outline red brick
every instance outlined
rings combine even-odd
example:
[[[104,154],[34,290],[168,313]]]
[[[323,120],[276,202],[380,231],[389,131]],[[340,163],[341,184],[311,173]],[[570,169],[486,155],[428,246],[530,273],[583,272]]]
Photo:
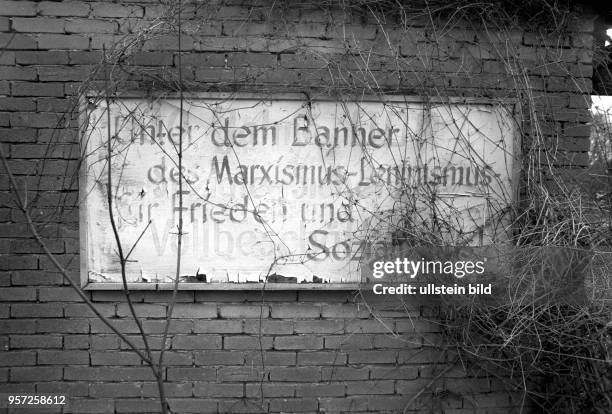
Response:
[[[37,78],[35,69],[30,67],[8,67],[0,66],[0,79],[15,80],[36,80]]]
[[[193,325],[193,321],[189,320],[170,320],[169,333],[191,333]],[[144,320],[143,325],[145,331],[151,334],[159,334],[163,333],[165,328],[166,322],[165,320]]]
[[[89,321],[82,319],[46,319],[37,322],[37,333],[70,333],[85,334],[89,332]]]
[[[175,318],[187,318],[192,319],[213,318],[217,318],[217,306],[212,304],[196,304],[192,303],[188,304],[182,303],[175,304],[172,317]],[[203,321],[201,322],[205,323],[208,321]]]
[[[169,399],[169,404],[172,412],[191,413],[217,412],[217,401],[209,399],[198,399],[194,398],[184,399]]]
[[[38,36],[38,47],[41,49],[55,49],[66,50],[75,49],[77,50],[89,48],[89,37],[75,34],[68,35],[58,34],[47,34]]]
[[[72,1],[56,2],[44,1],[39,3],[38,7],[40,15],[57,16],[87,16],[90,11],[90,5],[84,2]]]
[[[343,333],[344,329],[344,320],[316,320],[312,321],[304,320],[302,321],[295,321],[294,328],[296,333],[302,333],[306,334],[309,333],[330,334],[339,333]]]
[[[72,382],[56,381],[58,382],[42,383],[36,385],[37,392],[42,393],[51,394],[68,395],[72,397],[88,396],[89,392],[88,387],[89,383],[83,382]]]
[[[31,237],[31,234],[29,232],[29,228],[27,224],[15,223],[10,223],[6,224],[2,223],[4,224],[0,224],[0,233],[5,237],[17,238],[22,237]],[[17,172],[12,172],[15,174]]]
[[[65,351],[58,351],[42,350],[38,352],[38,357],[37,361],[39,365],[89,365],[89,353],[86,351],[69,350]]]
[[[78,334],[74,335],[64,335],[64,344],[63,348],[67,350],[72,349],[89,349],[89,336],[84,334],[81,335]]]
[[[394,394],[395,390],[395,385],[394,381],[377,380],[379,381],[353,381],[347,382],[346,386],[346,390],[348,395],[360,394]]]
[[[159,399],[144,399],[140,398],[138,399],[117,399],[115,402],[115,412],[120,413],[134,413],[151,412],[155,412],[161,409]]]
[[[298,398],[294,399],[270,399],[270,408],[272,411],[283,412],[314,412],[318,411],[318,403],[317,399],[313,398]]]
[[[78,316],[83,317],[95,317],[94,312],[85,304],[65,304],[64,307],[65,317],[74,317]],[[104,304],[96,303],[95,307],[99,313],[106,317],[114,317],[116,316],[114,304]],[[56,300],[60,300],[60,298],[54,299],[56,294],[61,294],[61,291],[53,291],[44,293],[48,300],[52,299]],[[66,291],[63,292],[68,296],[68,299],[78,300],[72,296],[77,294],[74,292]]]
[[[45,17],[41,17],[39,18],[12,18],[12,24],[13,30],[17,32],[49,33],[64,33],[64,20],[60,19]]]
[[[243,322],[239,320],[195,320],[194,333],[239,333],[243,332],[242,326]],[[212,305],[204,305],[207,306],[214,306],[216,315],[216,306]],[[185,313],[185,317],[189,314],[187,313],[189,312]]]
[[[222,345],[222,340],[220,335],[176,335],[172,341],[172,349],[221,349]]]
[[[37,49],[37,44],[35,39],[32,35],[18,34],[14,34],[0,33],[0,48],[5,49],[19,49],[23,50],[32,49]],[[0,5],[0,10],[2,10],[1,7]]]
[[[111,321],[112,325],[121,332],[125,334],[135,334],[140,332],[136,324],[133,319],[120,320],[116,319]],[[91,334],[98,334],[102,333],[107,334],[113,333],[113,331],[105,324],[100,320],[96,318],[91,320]]]
[[[89,77],[92,71],[92,68],[88,66],[73,66],[69,67],[59,66],[40,66],[37,68],[39,81],[45,82],[54,81],[52,82],[63,81],[84,81]]]
[[[239,335],[235,336],[225,336],[223,340],[223,345],[224,349],[229,350],[237,350],[262,349],[271,349],[273,344],[272,338],[268,337],[264,337],[244,335]]]
[[[146,66],[173,66],[173,54],[165,52],[139,52],[141,53],[136,53],[131,57],[133,65]],[[184,58],[182,56],[182,65],[187,65]]]
[[[135,312],[138,317],[157,318],[166,318],[166,305],[145,304],[135,303],[134,302],[133,307]],[[127,303],[122,303],[117,305],[117,316],[122,317],[132,317],[131,311]]]
[[[319,397],[342,396],[346,394],[346,387],[344,383],[331,383],[327,383],[315,384],[300,384],[296,386],[296,396],[303,397]]]
[[[422,340],[421,336],[416,335],[381,335],[383,334],[374,336],[374,348],[420,348],[422,345]]]
[[[39,300],[45,302],[83,302],[82,298],[78,295],[74,288],[70,287],[40,287],[39,290]],[[75,312],[70,312],[71,314],[65,316],[84,316],[83,314],[73,313]],[[67,305],[67,309],[73,309],[72,306],[78,306],[76,305]],[[78,309],[84,309],[85,305],[78,307]],[[104,307],[99,307],[99,309],[104,309]]]
[[[224,399],[219,401],[219,412],[238,413],[247,413],[252,414],[259,413],[263,414],[265,413],[269,413],[269,402],[265,401],[248,400],[242,399],[238,400],[230,399]]]
[[[33,253],[44,254],[45,251],[38,241],[33,239],[21,239],[17,240],[13,240],[11,244],[11,249],[12,253],[20,254],[29,253]],[[62,254],[65,250],[63,241],[55,240],[45,242],[45,246],[51,253],[56,254]]]
[[[90,343],[91,349],[96,350],[110,350],[119,349],[120,345],[119,346],[120,338],[114,334],[112,335],[90,335]]]
[[[230,64],[226,53],[186,53],[181,55],[181,61],[182,65],[189,66],[224,67]],[[145,52],[135,56],[134,59],[135,59],[134,63],[145,65],[156,65],[154,57],[161,54],[164,59],[168,54],[149,52]],[[174,56],[174,65],[177,66],[178,62],[177,56]],[[142,62],[137,63],[136,58],[137,56]]]
[[[342,352],[319,351],[313,352],[302,351],[298,353],[297,365],[301,366],[310,365],[346,365],[347,361],[347,354]]]
[[[61,304],[50,304],[36,303],[34,304],[15,304],[11,306],[11,316],[15,318],[48,318],[63,317],[63,309]]]
[[[10,394],[10,393],[15,394],[19,393],[22,394],[33,394],[35,389],[39,385],[43,384],[25,383],[8,383],[2,385],[2,389],[3,393]]]
[[[230,351],[208,351],[198,352],[194,352],[195,362],[196,365],[244,365],[244,354],[240,352]]]
[[[221,367],[217,370],[219,381],[223,382],[252,381],[261,381],[266,373],[261,369],[257,367]],[[210,377],[205,379],[210,380]]]
[[[2,54],[1,56],[0,54],[0,65],[6,65],[10,66],[15,64],[15,52],[4,50]]]
[[[103,398],[107,397],[111,398],[134,397],[140,397],[141,393],[141,388],[139,384],[129,383],[92,383],[89,387],[89,396],[97,398]]]
[[[267,318],[269,315],[269,307],[266,305],[256,306],[258,305],[219,305],[219,313],[220,317],[233,319],[240,318],[261,318],[259,317]]]
[[[368,397],[344,397],[340,398],[319,398],[319,409],[323,412],[357,412],[366,411],[367,407]]]
[[[36,290],[30,287],[12,287],[8,288],[4,288],[0,289],[0,301],[6,302],[11,301],[31,301],[36,300]]]
[[[191,397],[193,394],[193,387],[191,382],[173,383],[165,382],[165,390],[166,396],[171,397]],[[149,397],[159,397],[159,391],[157,383],[143,383],[142,386],[142,396],[146,398]]]
[[[287,366],[296,364],[296,353],[292,352],[264,351],[253,351],[245,353],[245,365],[250,366]]]
[[[122,18],[123,17],[143,17],[144,13],[143,7],[135,6],[125,6],[117,4],[113,4],[95,3],[92,8],[92,13],[94,16],[101,17]]]
[[[167,367],[167,381],[214,381],[217,377],[215,368],[207,367]]]
[[[322,367],[322,381],[349,381],[364,380],[369,378],[369,368],[365,367],[361,368],[347,367]]]
[[[270,381],[279,381],[302,382],[317,382],[321,381],[321,369],[318,367],[270,367]]]
[[[295,396],[296,390],[296,384],[278,383],[272,383],[265,382],[261,383],[246,383],[246,396],[249,397],[265,398],[282,397],[291,397]],[[305,384],[301,385],[305,387]]]
[[[579,108],[581,109],[586,107],[590,107],[591,103],[591,99],[590,95],[573,95],[573,94],[569,96],[569,108]]]
[[[402,366],[372,366],[370,369],[370,379],[414,379],[418,377],[419,372],[418,367],[414,366],[415,367],[409,366],[410,367]]]
[[[250,22],[249,24],[245,24],[245,22],[239,21],[235,22],[231,21],[225,21],[223,25],[223,35],[232,37],[249,36],[264,36],[273,34],[277,29],[272,23],[264,22],[261,23],[257,22]]]
[[[379,412],[384,410],[403,411],[407,404],[409,400],[408,398],[404,397],[393,396],[389,395],[390,396],[366,396],[360,397],[367,399],[367,403],[368,411],[372,411]],[[429,409],[430,405],[426,408]]]
[[[354,334],[350,335],[344,335],[324,336],[324,344],[325,348],[330,349],[340,349],[344,350],[357,349],[373,349],[374,335]]]
[[[62,336],[44,335],[10,335],[10,349],[20,349],[53,348],[62,348]]]
[[[79,64],[86,65],[97,64],[102,62],[103,55],[101,51],[68,51],[69,60],[70,64]]]
[[[510,407],[510,399],[509,394],[505,393],[490,393],[486,394],[480,393],[472,396],[469,399],[465,399],[467,408],[469,407],[482,408],[491,408],[500,409],[504,407]]]
[[[194,396],[199,397],[231,397],[238,398],[244,396],[244,388],[242,384],[223,384],[207,382],[195,382],[193,385],[193,390]]]
[[[72,99],[68,99],[52,97],[41,97],[36,100],[36,107],[38,112],[71,112],[77,109],[77,102]],[[58,143],[75,143],[79,141],[74,138],[75,134],[70,130],[45,129],[40,131],[39,132],[39,141]],[[78,169],[76,164],[72,171],[77,171]],[[61,172],[65,174],[66,170],[65,168]]]
[[[397,351],[385,350],[378,350],[376,351],[353,351],[349,352],[349,364],[366,363],[395,363],[397,359]]]
[[[0,110],[7,111],[33,111],[37,108],[35,102],[30,98],[11,98],[7,97],[5,98],[0,98]],[[19,129],[12,137],[6,138],[6,134],[10,133],[10,129],[4,129],[0,131],[2,135],[2,141],[7,142],[15,139],[14,137],[24,136],[25,142],[29,141],[27,140],[29,135],[31,140],[35,135],[35,131],[28,129]]]
[[[490,391],[494,391],[491,387],[490,380],[485,378],[456,379],[450,378],[444,380],[445,388],[451,392],[460,394],[471,393],[485,393]],[[503,391],[507,391],[507,386],[505,383],[504,386]]]
[[[4,366],[13,367],[21,366],[36,365],[36,352],[32,351],[5,351],[0,354],[0,366]]]
[[[12,320],[0,319],[0,332],[3,332],[5,334],[19,334],[36,333],[36,320],[25,320],[27,319]]]
[[[292,336],[278,336],[274,338],[274,348],[277,349],[308,349],[306,350],[323,349],[323,338],[310,335],[294,335]]]
[[[245,66],[251,66],[261,68],[273,68],[277,66],[278,57],[274,54],[268,53],[243,53],[239,52],[235,53],[226,53],[227,60],[224,59],[221,65],[215,64],[209,66],[226,66],[230,67]]]
[[[441,332],[441,324],[439,321],[420,319],[412,318],[414,319],[402,320],[396,320],[396,330],[398,333],[409,332],[416,332],[420,333],[431,332]]]
[[[400,394],[406,395],[415,394],[421,391],[425,387],[429,385],[428,393],[429,392],[433,391],[442,384],[441,380],[439,384],[435,383],[432,383],[430,379],[420,379],[402,380],[396,381],[396,392]]]
[[[394,330],[394,321],[389,319],[380,320],[376,319],[371,320],[361,320],[347,321],[346,326],[346,333],[392,333]]]
[[[36,3],[28,1],[8,1],[4,0],[0,2],[0,15],[13,16],[32,16],[36,15]]]
[[[64,88],[62,83],[48,83],[26,82],[12,82],[12,96],[34,96],[38,97],[43,96],[56,96],[60,97],[64,96]]]
[[[136,353],[127,351],[129,352],[91,352],[91,366],[101,365],[105,366],[124,365],[142,365],[142,360]]]
[[[64,368],[64,379],[66,380],[101,381],[122,382],[131,381],[139,381],[141,380],[150,381],[154,380],[150,367],[69,367]]]
[[[112,50],[116,48],[121,42],[124,38],[124,36],[117,35],[113,34],[98,34],[91,38],[91,49],[97,50],[101,50],[105,49],[108,50]]]
[[[591,129],[589,125],[573,125],[569,124],[564,127],[564,133],[567,135],[577,137],[589,137],[591,132]]]
[[[103,399],[99,398],[97,399],[85,398],[83,399],[75,398],[70,400],[70,408],[73,412],[78,413],[105,413],[114,412],[115,406],[113,399]]]
[[[274,318],[299,319],[312,318],[319,318],[321,313],[320,306],[307,304],[304,305],[300,304],[273,304],[271,308],[271,317]]]
[[[11,381],[16,382],[35,382],[56,381],[62,379],[62,367],[12,367],[10,373]]]
[[[293,322],[284,320],[262,320],[261,323],[259,321],[245,320],[244,325],[243,333],[268,335],[293,334]]]
[[[86,19],[67,19],[65,25],[65,29],[67,33],[83,33],[87,34],[94,33],[116,33],[118,30],[118,23],[113,21],[102,20]]]
[[[321,316],[324,318],[356,318],[358,317],[363,318],[367,318],[370,313],[368,309],[364,307],[359,307],[356,303],[355,305],[351,304],[341,305],[331,304],[329,305],[323,305],[321,309]]]
[[[253,83],[254,76],[250,73],[250,69],[229,69],[207,68],[198,68],[196,71],[196,80],[204,82],[236,83],[249,81]]]

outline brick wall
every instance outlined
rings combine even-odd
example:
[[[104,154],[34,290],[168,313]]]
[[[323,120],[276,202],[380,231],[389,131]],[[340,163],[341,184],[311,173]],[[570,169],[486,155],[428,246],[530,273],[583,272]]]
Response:
[[[251,90],[272,92],[326,90],[350,94],[375,84],[388,93],[492,97],[516,96],[531,100],[555,161],[571,177],[588,163],[588,107],[592,68],[592,23],[587,19],[573,21],[566,37],[515,29],[509,33],[486,32],[478,23],[459,21],[434,31],[426,18],[416,16],[407,30],[391,15],[382,25],[373,15],[359,8],[348,10],[270,2],[249,6],[236,2],[198,4],[186,8],[182,44],[183,79],[189,90]],[[196,292],[179,292],[165,374],[171,406],[178,412],[333,412],[400,411],[425,388],[410,409],[450,413],[513,411],[519,396],[486,372],[451,365],[452,355],[435,347],[443,341],[434,303],[403,303],[395,299],[382,302],[350,292]],[[118,3],[87,1],[0,1],[0,142],[47,245],[76,281],[80,278],[76,172],[79,162],[75,99],[81,88],[103,82],[99,66],[104,50],[126,50],[117,88],[146,91],[169,90],[177,78],[177,35],[160,33],[135,41],[137,33],[165,14],[157,1],[125,1]],[[94,317],[57,272],[29,232],[23,216],[15,207],[4,169],[0,175],[0,329],[0,393],[59,393],[69,395],[72,412],[141,412],[158,410],[157,391],[151,371]],[[152,339],[152,346],[158,348],[170,293],[164,292],[135,292],[136,309]],[[138,343],[136,325],[130,320],[121,292],[87,292],[101,312]],[[527,143],[532,135],[527,115],[523,138]]]

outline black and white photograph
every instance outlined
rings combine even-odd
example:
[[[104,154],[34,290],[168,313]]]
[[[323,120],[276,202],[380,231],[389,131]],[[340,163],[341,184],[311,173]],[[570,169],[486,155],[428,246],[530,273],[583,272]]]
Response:
[[[612,414],[612,4],[595,1],[545,0],[0,0],[0,413],[193,413]]]

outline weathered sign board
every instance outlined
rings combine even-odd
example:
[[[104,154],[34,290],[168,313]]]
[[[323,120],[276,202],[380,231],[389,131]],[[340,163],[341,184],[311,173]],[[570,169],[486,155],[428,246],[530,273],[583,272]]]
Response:
[[[102,286],[122,281],[117,251],[117,237],[126,255],[131,249],[126,268],[127,281],[154,284],[173,282],[176,271],[176,252],[179,213],[184,217],[181,280],[202,286],[219,286],[223,284],[296,283],[300,287],[336,287],[359,282],[368,272],[367,262],[373,253],[372,246],[388,244],[394,233],[410,214],[428,218],[433,213],[452,217],[456,233],[447,236],[470,235],[472,243],[488,243],[497,232],[494,215],[513,198],[513,164],[516,129],[511,106],[474,101],[454,101],[432,104],[404,97],[346,102],[327,100],[308,101],[302,96],[278,96],[268,97],[211,95],[183,101],[182,126],[179,117],[180,102],[176,99],[155,100],[124,98],[112,100],[109,113],[104,100],[90,106],[84,118],[82,145],[86,154],[81,174],[82,262],[86,284]],[[112,212],[108,204],[108,167],[111,171]],[[118,229],[115,236],[109,221],[111,213]],[[182,151],[182,172],[178,167],[178,151]],[[178,181],[183,180],[181,210]],[[110,167],[108,143],[111,139]]]

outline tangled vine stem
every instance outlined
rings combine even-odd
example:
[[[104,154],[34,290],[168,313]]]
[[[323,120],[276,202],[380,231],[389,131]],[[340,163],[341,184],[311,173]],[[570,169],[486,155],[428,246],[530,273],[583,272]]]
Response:
[[[309,48],[297,46],[296,56],[303,55],[317,62],[318,68],[307,73],[314,81],[308,91],[323,91],[345,104],[366,95],[383,98],[389,94],[421,96],[427,104],[423,112],[431,111],[433,101],[447,102],[450,96],[467,95],[472,98],[487,98],[495,105],[504,106],[510,97],[516,104],[521,150],[521,186],[518,199],[511,197],[488,207],[492,217],[501,217],[510,234],[491,255],[499,265],[485,275],[501,292],[493,301],[437,298],[428,305],[441,309],[435,320],[443,327],[444,343],[427,345],[453,355],[442,360],[458,362],[471,369],[484,369],[508,383],[509,389],[523,391],[525,404],[535,404],[546,412],[608,413],[612,408],[611,360],[610,229],[612,218],[609,168],[595,171],[605,178],[593,192],[582,182],[566,181],[563,151],[556,145],[563,134],[549,131],[555,109],[547,90],[538,86],[554,73],[573,87],[572,94],[583,97],[586,107],[590,88],[580,66],[564,58],[573,35],[569,28],[579,20],[570,3],[541,0],[512,2],[458,0],[388,1],[361,0],[353,2],[335,1],[313,1],[311,5],[329,11],[329,28],[344,26],[332,11],[377,25],[377,43],[371,45],[348,36],[339,42]],[[165,68],[145,70],[130,64],[131,56],[150,40],[170,34],[195,35],[207,21],[199,18],[209,6],[203,2],[187,2],[179,9],[174,1],[160,19],[119,41],[79,90],[80,95],[95,88],[103,69],[112,71],[113,84],[100,86],[99,97],[109,97],[124,89],[150,87],[153,99],[161,99],[169,92],[189,93],[203,90],[279,90],[265,81],[266,71],[235,70],[234,79],[205,84],[193,80],[193,70],[178,64],[178,74]],[[393,209],[403,217],[393,224],[393,235],[404,256],[416,252],[420,258],[453,260],[457,251],[440,246],[450,239],[456,247],[465,247],[475,237],[458,231],[456,217],[440,206],[437,187],[426,185],[409,191],[404,182],[392,190],[402,195]],[[279,35],[291,34],[291,22],[283,20],[291,2],[280,2],[269,9],[269,15],[276,13]],[[449,58],[447,38],[467,32],[479,34],[463,40],[467,53]],[[519,51],[524,34],[531,36],[529,41],[541,45],[535,62],[526,62]],[[610,131],[603,128],[603,140],[592,146],[593,158],[609,161]],[[474,75],[483,58],[472,56],[483,48],[492,55],[486,60],[499,72],[494,76]],[[447,362],[443,367],[428,386],[406,405],[406,412],[450,369]],[[362,238],[376,238],[376,229],[365,228]],[[147,363],[151,358],[151,350],[144,353],[135,348]],[[388,32],[389,25],[399,29],[400,37]],[[400,50],[406,45],[414,48],[413,54]],[[368,303],[364,304],[375,313],[376,305]],[[480,154],[470,153],[475,163]]]
[[[385,31],[383,22],[391,15],[400,21],[408,34],[416,24],[426,32],[433,51],[423,56],[423,63],[433,63],[433,73],[445,61],[432,58],[442,47],[441,37],[455,26],[471,26],[486,34],[483,43],[498,44],[495,58],[502,62],[506,70],[505,74],[521,107],[522,117],[522,186],[518,202],[512,202],[512,238],[494,254],[501,270],[488,272],[489,280],[504,293],[494,302],[457,300],[441,297],[435,302],[442,310],[439,316],[446,336],[443,348],[456,350],[462,361],[470,361],[509,382],[509,389],[522,390],[525,396],[524,402],[538,406],[543,412],[583,412],[604,413],[612,410],[612,369],[611,292],[610,205],[611,195],[609,161],[610,129],[602,126],[601,117],[591,150],[592,159],[599,160],[599,168],[592,168],[581,182],[569,180],[559,164],[557,141],[559,137],[546,132],[548,120],[541,115],[542,107],[550,103],[535,93],[534,65],[527,67],[509,38],[536,24],[544,51],[540,65],[547,65],[546,55],[561,55],[568,35],[567,27],[575,21],[575,15],[569,4],[542,2],[517,2],[507,8],[486,2],[403,2],[361,1],[349,7],[380,23],[380,31]],[[410,225],[400,229],[405,256],[419,248],[418,255],[436,259],[453,259],[439,244],[441,226],[435,227],[419,219],[405,221]],[[366,81],[359,84],[374,95],[384,91],[373,81],[376,77],[368,64],[372,55],[351,45],[349,53],[362,63],[358,70]],[[414,88],[420,95],[442,97],[454,93],[439,79],[431,79],[419,71],[414,74],[422,82]],[[586,94],[589,90],[566,63],[557,68],[575,88],[575,92]],[[391,51],[400,79],[410,64]],[[426,203],[432,191],[427,189],[414,195],[415,199],[405,204]],[[446,75],[449,79],[463,71],[460,67],[456,73]],[[490,92],[482,88],[482,96],[491,97]],[[330,61],[329,68],[340,64]]]

